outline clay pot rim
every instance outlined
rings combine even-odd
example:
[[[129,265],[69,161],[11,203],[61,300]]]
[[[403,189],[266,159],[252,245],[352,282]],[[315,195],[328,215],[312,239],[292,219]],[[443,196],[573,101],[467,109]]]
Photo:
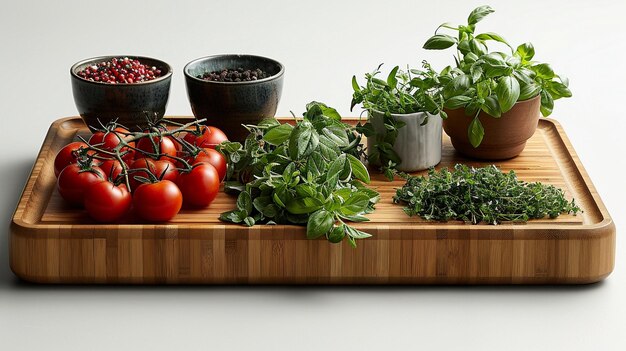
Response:
[[[534,101],[538,99],[540,99],[540,94],[537,95],[531,98],[525,100],[521,100],[516,102],[511,109],[513,109],[515,106],[520,105],[526,104]],[[464,107],[453,109],[449,109],[444,107],[444,110],[449,111],[453,111],[462,110],[466,109]],[[480,114],[478,115],[485,115],[489,116],[493,118],[500,118],[503,116],[497,117],[495,117],[481,110]],[[467,114],[466,114],[468,116],[472,116]]]

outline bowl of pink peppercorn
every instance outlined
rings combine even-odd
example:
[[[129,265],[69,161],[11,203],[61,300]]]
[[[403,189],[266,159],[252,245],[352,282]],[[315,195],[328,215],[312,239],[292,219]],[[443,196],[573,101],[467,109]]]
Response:
[[[143,129],[150,121],[154,121],[163,117],[168,102],[172,72],[171,67],[163,61],[147,57],[124,55],[96,57],[84,60],[73,65],[70,70],[72,88],[75,104],[81,117],[91,129],[98,129],[112,121],[116,121],[120,124],[130,129]]]

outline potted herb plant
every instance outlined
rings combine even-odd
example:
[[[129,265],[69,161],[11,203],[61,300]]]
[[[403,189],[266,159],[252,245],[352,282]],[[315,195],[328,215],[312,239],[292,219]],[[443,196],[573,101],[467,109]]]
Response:
[[[453,145],[461,154],[482,159],[504,159],[514,157],[521,153],[527,141],[535,132],[540,113],[544,116],[551,115],[555,100],[573,95],[568,87],[568,80],[556,74],[548,64],[534,61],[535,49],[531,43],[524,43],[515,49],[500,35],[490,32],[475,34],[475,25],[494,10],[488,6],[481,6],[471,12],[465,25],[453,26],[447,23],[439,26],[432,37],[427,40],[423,47],[430,50],[441,50],[456,46],[455,67],[448,66],[441,72],[440,81],[442,85],[446,111],[449,117],[443,123],[444,129],[451,139]],[[487,42],[499,42],[509,48],[510,52],[489,51]],[[456,36],[439,33],[442,28],[454,31]]]
[[[365,86],[360,86],[353,75],[352,84],[354,89],[351,110],[359,103],[368,114],[368,121],[363,125],[359,124],[357,129],[367,137],[367,151],[369,164],[381,166],[388,179],[393,179],[393,169],[409,172],[426,169],[437,165],[441,159],[442,135],[442,121],[437,115],[446,118],[443,109],[443,99],[437,73],[424,61],[422,70],[410,69],[406,72],[400,70],[398,66],[394,67],[385,80],[379,79],[381,65],[374,72],[365,74],[366,82]]]

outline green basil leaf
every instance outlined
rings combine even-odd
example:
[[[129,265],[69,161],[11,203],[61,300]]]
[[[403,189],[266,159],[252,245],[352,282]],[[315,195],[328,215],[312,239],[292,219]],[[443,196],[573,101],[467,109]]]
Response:
[[[480,21],[486,16],[489,14],[494,12],[494,11],[489,5],[485,5],[476,8],[472,11],[468,17],[468,21],[467,19],[469,25],[474,25]]]
[[[256,197],[253,201],[253,205],[256,210],[261,213],[263,213],[265,208],[269,206],[271,204],[273,204],[272,198],[269,196],[258,196],[260,197]]]
[[[322,202],[316,198],[310,197],[306,197],[302,198],[295,198],[286,203],[286,208],[290,213],[298,215],[299,214],[307,214],[315,211],[319,209],[323,206]]]
[[[458,95],[446,100],[444,106],[449,109],[455,109],[463,107],[467,104],[472,100],[469,96]]]
[[[480,41],[476,39],[472,39],[469,41],[469,45],[470,51],[480,57],[481,56],[485,55],[488,51],[486,45],[484,44]]]
[[[307,239],[315,239],[329,232],[332,228],[334,223],[334,219],[331,213],[321,208],[310,216],[307,225]]]
[[[328,235],[328,241],[332,243],[338,243],[342,241],[345,236],[345,232],[344,227],[346,226],[342,224],[342,225],[334,227],[330,232]]]
[[[351,237],[355,239],[363,239],[371,237],[372,235],[361,231],[354,228],[350,226],[346,226],[347,232],[347,234]]]
[[[439,50],[448,48],[452,46],[456,43],[456,39],[450,35],[442,34],[437,34],[428,39],[423,46],[424,49],[431,50]]]
[[[547,80],[553,79],[555,77],[555,73],[549,65],[550,64],[543,63],[532,66],[531,65],[531,70],[533,70],[537,75],[537,77]]]
[[[339,214],[339,216],[343,219],[348,220],[354,222],[365,222],[370,221],[370,219],[362,215],[347,215]]]
[[[470,124],[468,130],[468,137],[473,147],[476,148],[480,145],[484,136],[484,129],[478,117],[475,117]]]
[[[370,183],[371,179],[366,167],[365,167],[361,161],[354,156],[350,154],[346,154],[349,162],[351,166],[352,172],[356,178],[364,182],[365,183]]]
[[[316,197],[317,193],[314,187],[308,184],[298,184],[295,188],[296,194],[301,197]]]
[[[525,63],[531,61],[535,54],[534,46],[530,43],[525,43],[520,45],[519,45],[516,50],[516,54],[519,56],[523,63]]]
[[[463,74],[453,78],[444,88],[443,91],[444,97],[447,98],[458,95],[462,94],[468,89],[471,84],[470,77],[467,75]]]
[[[365,212],[369,204],[369,196],[358,191],[352,193],[350,197],[343,203],[339,210],[341,214],[348,215],[354,215],[359,214]]]
[[[514,77],[508,76],[504,76],[499,79],[498,84],[495,91],[496,93],[501,112],[504,113],[510,110],[514,106],[518,99],[520,95],[520,86],[518,81]]]
[[[568,98],[572,96],[572,94],[570,90],[566,85],[556,81],[550,81],[548,84],[548,89],[552,96],[555,100],[563,97]]]
[[[269,128],[277,126],[281,125],[280,124],[280,123],[277,119],[273,117],[268,117],[270,118],[265,118],[261,120],[258,124],[258,126],[263,127]]]
[[[501,111],[497,98],[493,96],[489,96],[485,98],[485,101],[481,108],[482,110],[491,116],[497,118],[501,117]]]
[[[486,32],[488,33],[484,33],[476,35],[476,38],[483,41],[487,40],[491,40],[503,43],[507,45],[508,46],[510,46],[506,40],[498,34],[496,33],[490,32]]]
[[[549,116],[552,112],[554,107],[554,101],[552,97],[547,91],[543,90],[542,89],[540,93],[541,99],[541,103],[540,110],[543,116],[545,117]]]
[[[519,99],[520,101],[527,100],[534,97],[538,95],[541,90],[541,86],[533,82],[533,83],[522,84],[520,88],[520,95]]]
[[[273,145],[279,145],[288,140],[289,140],[291,134],[294,128],[294,127],[289,124],[285,123],[273,128],[266,132],[264,136],[263,135],[263,140]]]

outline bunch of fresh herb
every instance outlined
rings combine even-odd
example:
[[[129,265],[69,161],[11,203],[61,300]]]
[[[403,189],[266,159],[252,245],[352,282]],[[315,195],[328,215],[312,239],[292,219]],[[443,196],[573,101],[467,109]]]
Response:
[[[510,110],[517,101],[527,100],[539,95],[541,100],[541,113],[545,116],[551,115],[556,99],[572,96],[567,79],[556,74],[548,64],[531,61],[536,53],[532,43],[525,43],[514,49],[501,35],[490,32],[475,34],[475,25],[494,10],[488,6],[481,6],[472,11],[468,18],[466,25],[455,26],[445,23],[439,26],[432,37],[427,40],[423,47],[427,49],[436,50],[446,49],[455,45],[458,53],[455,57],[456,67],[447,66],[441,73],[440,81],[443,86],[443,93],[446,100],[445,107],[450,109],[463,108],[468,116],[475,116],[468,129],[469,140],[474,147],[479,147],[484,135],[484,129],[477,115],[482,111],[495,118]],[[487,41],[499,42],[507,46],[511,53],[497,52],[488,52]],[[442,27],[456,32],[456,36],[438,33]]]
[[[523,221],[547,217],[554,218],[563,213],[577,214],[580,210],[573,200],[568,203],[562,190],[551,185],[547,185],[537,182],[529,183],[519,180],[514,171],[503,173],[495,166],[479,168],[471,168],[465,165],[457,164],[451,173],[447,168],[439,171],[431,169],[427,177],[408,176],[405,185],[399,189],[393,199],[395,203],[401,202],[405,204],[404,210],[409,216],[418,215],[428,220],[446,221],[451,220],[460,220],[474,224],[482,223],[497,224],[504,221]]]
[[[256,223],[307,225],[307,238],[313,239],[324,236],[333,243],[341,242],[346,236],[351,245],[356,246],[356,240],[371,236],[348,225],[344,221],[360,222],[369,220],[363,215],[372,212],[380,194],[362,184],[371,182],[369,173],[360,160],[362,153],[359,134],[351,127],[341,122],[341,117],[336,110],[321,103],[313,102],[307,105],[303,119],[296,119],[295,126],[280,123],[274,118],[266,119],[257,125],[246,126],[250,133],[244,144],[229,141],[219,145],[219,150],[226,155],[229,164],[227,190],[239,191],[236,209],[224,213],[220,216],[221,220],[252,226]]]
[[[385,131],[377,133],[370,121],[363,125],[359,124],[356,129],[369,138],[375,138],[374,149],[369,151],[369,161],[373,164],[381,164],[384,172],[388,178],[393,179],[392,169],[402,161],[399,156],[393,149],[399,130],[405,124],[392,118],[390,114],[407,114],[425,112],[447,118],[443,108],[444,101],[441,92],[439,76],[426,61],[423,61],[423,70],[409,69],[405,72],[395,66],[384,81],[378,77],[382,63],[374,72],[365,74],[366,86],[359,86],[356,76],[351,79],[354,92],[351,105],[351,111],[358,103],[371,114],[374,110],[382,114]],[[427,117],[422,124],[429,122]]]

